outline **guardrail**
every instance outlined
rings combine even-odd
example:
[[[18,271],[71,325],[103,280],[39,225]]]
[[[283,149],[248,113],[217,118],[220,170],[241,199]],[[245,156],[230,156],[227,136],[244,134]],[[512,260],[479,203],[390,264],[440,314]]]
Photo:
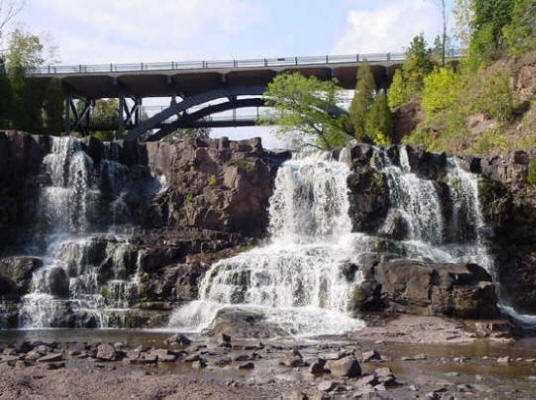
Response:
[[[179,70],[198,70],[230,68],[234,69],[260,67],[301,66],[352,63],[359,63],[365,60],[369,62],[380,62],[405,61],[405,53],[374,53],[372,54],[334,55],[303,57],[291,57],[235,60],[227,60],[171,62],[126,64],[110,64],[88,65],[62,66],[42,66],[33,71],[33,75],[68,74],[107,73],[134,72],[162,71]],[[463,56],[462,50],[450,50],[447,55],[448,58],[458,58]]]

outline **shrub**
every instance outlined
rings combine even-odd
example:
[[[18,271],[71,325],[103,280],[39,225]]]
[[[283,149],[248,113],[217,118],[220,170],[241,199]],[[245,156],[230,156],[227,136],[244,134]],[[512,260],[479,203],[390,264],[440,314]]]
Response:
[[[483,113],[489,117],[497,119],[499,121],[507,121],[511,119],[513,112],[513,92],[510,81],[510,77],[506,70],[501,70],[490,76],[480,76],[478,86],[474,88],[473,99],[473,112],[479,113]]]
[[[216,175],[211,175],[208,181],[208,184],[211,186],[215,186],[217,184],[217,180]]]
[[[533,158],[532,158],[529,164],[529,168],[527,181],[531,184],[534,185],[536,185],[536,157],[535,157]]]
[[[429,118],[438,111],[454,105],[456,102],[458,93],[457,86],[457,80],[458,76],[452,70],[445,68],[440,68],[435,70],[424,78],[424,85],[421,103],[428,119]]]

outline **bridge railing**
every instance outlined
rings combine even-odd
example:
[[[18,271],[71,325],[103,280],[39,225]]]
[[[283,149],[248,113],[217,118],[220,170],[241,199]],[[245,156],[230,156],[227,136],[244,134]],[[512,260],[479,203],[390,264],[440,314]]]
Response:
[[[238,68],[270,67],[293,66],[319,65],[353,63],[358,63],[366,60],[369,62],[390,62],[403,61],[405,58],[405,53],[377,53],[373,54],[333,55],[304,57],[290,57],[234,60],[213,60],[199,61],[144,63],[118,64],[79,65],[67,66],[43,66],[36,69],[32,75],[65,74],[110,73],[156,71],[188,70]],[[458,49],[449,51],[448,58],[458,58],[463,55],[463,51]]]

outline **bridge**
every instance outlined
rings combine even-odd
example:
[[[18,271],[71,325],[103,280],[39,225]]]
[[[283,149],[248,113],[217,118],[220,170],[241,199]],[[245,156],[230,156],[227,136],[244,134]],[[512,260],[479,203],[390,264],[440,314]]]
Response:
[[[30,77],[44,87],[53,79],[59,79],[66,94],[65,130],[68,135],[77,129],[86,135],[93,128],[91,114],[96,99],[115,98],[119,99],[116,122],[113,127],[123,136],[132,139],[148,133],[147,140],[157,140],[179,128],[203,126],[246,126],[255,124],[257,119],[236,117],[223,119],[209,118],[212,114],[243,108],[256,108],[265,106],[263,96],[268,84],[276,75],[288,72],[298,72],[306,76],[314,76],[322,80],[336,78],[344,89],[351,89],[355,87],[357,70],[365,60],[369,63],[378,88],[387,88],[392,80],[393,71],[404,63],[405,56],[401,53],[346,55],[311,57],[291,57],[237,60],[125,64],[113,64],[39,67]],[[144,119],[143,98],[166,97],[172,98],[169,106]],[[461,57],[461,52],[454,51],[449,56],[453,59]],[[77,107],[75,101],[82,102],[83,107]]]

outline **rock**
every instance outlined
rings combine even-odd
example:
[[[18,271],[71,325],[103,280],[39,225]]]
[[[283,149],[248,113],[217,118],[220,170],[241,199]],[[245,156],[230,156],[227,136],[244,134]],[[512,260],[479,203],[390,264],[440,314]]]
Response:
[[[63,268],[59,267],[55,267],[50,270],[47,275],[49,293],[53,295],[62,298],[69,298],[69,278],[66,272]]]
[[[339,384],[338,382],[334,381],[322,381],[322,382],[318,384],[317,389],[322,392],[329,392],[334,390]]]
[[[353,356],[349,356],[338,360],[330,360],[326,362],[325,367],[327,369],[330,371],[331,375],[338,377],[348,377],[352,378],[361,376],[361,368],[357,359]]]
[[[38,359],[37,361],[43,363],[55,362],[59,362],[63,360],[63,355],[60,353],[53,353],[46,355]]]
[[[55,370],[63,368],[65,368],[65,362],[50,362],[45,365],[47,365],[47,369],[51,370]]]
[[[41,258],[31,257],[6,257],[0,259],[0,275],[5,281],[15,285],[15,290],[18,295],[24,295],[28,293],[30,288],[33,272],[41,268],[43,264]]]
[[[497,305],[497,299],[491,278],[484,269],[474,264],[444,264],[424,263],[412,261],[393,261],[380,263],[372,269],[368,269],[366,283],[378,285],[379,289],[374,293],[375,301],[366,300],[365,309],[369,309],[367,305],[373,304],[380,305],[377,310],[386,310],[394,312],[423,315],[444,315],[465,318],[495,318],[498,314]],[[364,306],[362,297],[357,297],[355,307],[360,310]]]
[[[97,347],[97,351],[96,358],[103,361],[116,361],[118,357],[117,351],[115,350],[114,346],[113,346],[109,344],[101,344]]]
[[[189,338],[182,334],[177,334],[165,340],[164,343],[168,345],[183,346],[189,346],[192,342]]]
[[[379,353],[374,350],[370,350],[372,351],[369,351],[362,353],[362,361],[365,362],[381,360],[381,357]]]
[[[253,369],[255,368],[255,364],[251,362],[247,362],[249,363],[242,364],[237,367],[237,369],[242,370],[248,370]]]
[[[275,324],[266,322],[266,316],[261,312],[246,310],[240,310],[229,308],[224,308],[218,312],[212,324],[213,328],[208,332],[212,336],[216,336],[223,334],[235,337],[246,338],[269,338],[275,336],[286,336],[289,334]],[[219,342],[222,342],[221,337]]]
[[[222,333],[218,338],[217,342],[220,347],[231,347],[231,336],[228,335],[224,333]]]
[[[330,371],[325,368],[326,364],[326,360],[324,359],[318,358],[317,360],[311,363],[310,369],[309,369],[311,373],[316,375],[317,374],[330,373],[328,372]]]
[[[502,357],[500,357],[497,359],[497,363],[502,364],[509,364],[511,361],[510,357],[506,356]]]
[[[298,390],[294,390],[294,391],[286,392],[279,398],[282,400],[308,400],[309,398],[306,394]]]
[[[192,368],[195,369],[202,369],[206,367],[207,365],[207,361],[203,358],[199,358],[198,360],[193,362],[192,364]]]

